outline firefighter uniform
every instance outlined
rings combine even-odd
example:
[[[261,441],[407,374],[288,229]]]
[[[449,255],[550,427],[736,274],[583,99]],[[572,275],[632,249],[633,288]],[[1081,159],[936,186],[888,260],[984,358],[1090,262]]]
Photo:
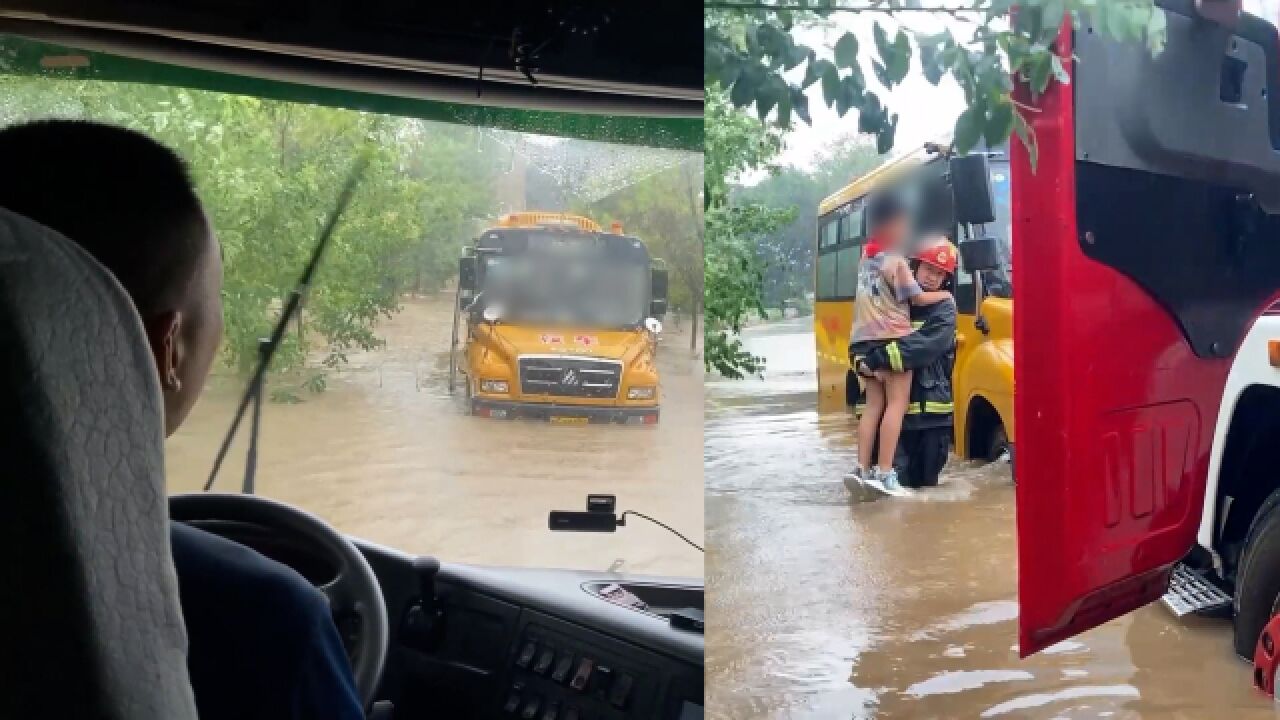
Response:
[[[910,309],[914,332],[870,353],[864,361],[872,371],[913,371],[910,400],[903,423],[899,444],[895,451],[894,464],[901,484],[908,487],[935,486],[948,458],[952,442],[954,405],[952,387],[952,372],[954,367],[957,311],[953,300],[949,300],[926,306],[914,306]],[[922,250],[914,259],[934,264],[954,274],[954,248],[947,243],[947,247]],[[865,394],[860,394],[859,404],[865,403]]]

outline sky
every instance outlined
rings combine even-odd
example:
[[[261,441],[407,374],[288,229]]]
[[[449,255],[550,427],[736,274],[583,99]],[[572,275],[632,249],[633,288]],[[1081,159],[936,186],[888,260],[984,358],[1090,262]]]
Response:
[[[874,22],[880,21],[892,37],[898,26],[892,18],[862,13],[835,13],[829,19],[830,28],[814,28],[796,32],[796,40],[818,50],[819,55],[829,59],[836,40],[845,32],[853,32],[858,40],[864,72],[869,88],[874,89],[890,109],[899,114],[899,124],[893,154],[908,151],[952,130],[956,117],[964,110],[963,93],[948,76],[936,87],[928,83],[920,72],[918,58],[913,55],[910,73],[902,85],[887,95],[868,63],[876,55],[873,38]],[[857,121],[856,111],[851,111],[842,118],[824,104],[820,82],[808,88],[811,127],[793,119],[795,129],[785,137],[785,149],[776,162],[807,170],[812,168],[816,155],[856,129]],[[947,15],[917,13],[904,17],[903,23],[912,29],[924,32],[938,32],[947,27],[959,41],[971,36],[972,25]],[[1274,22],[1280,17],[1280,0],[1244,0],[1244,9]],[[761,173],[742,179],[747,184],[753,184],[765,176]],[[798,83],[803,77],[803,73],[793,71],[787,78]]]
[[[858,41],[865,76],[868,85],[892,111],[900,114],[894,153],[908,150],[949,131],[964,108],[963,97],[960,87],[947,77],[936,87],[928,83],[919,70],[918,58],[913,57],[911,71],[906,80],[891,93],[887,93],[877,80],[868,61],[876,55],[873,37],[874,22],[880,21],[892,38],[898,26],[892,18],[856,13],[836,13],[829,18],[830,28],[802,30],[796,33],[796,40],[816,49],[821,57],[831,58],[831,47],[846,32],[853,32]],[[793,120],[795,129],[787,135],[785,150],[778,159],[778,163],[810,169],[817,154],[857,128],[857,114],[854,110],[840,118],[834,108],[828,108],[822,98],[821,83],[816,83],[807,90],[812,126]],[[959,40],[971,35],[968,24],[947,16],[915,14],[903,21],[911,28],[925,32],[937,32],[948,27]],[[793,72],[788,78],[797,82],[803,79],[803,72]]]

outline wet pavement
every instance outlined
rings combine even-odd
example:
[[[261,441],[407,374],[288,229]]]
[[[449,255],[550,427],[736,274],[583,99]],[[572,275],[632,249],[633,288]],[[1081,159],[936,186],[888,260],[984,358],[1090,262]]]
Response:
[[[632,508],[666,522],[702,544],[703,522],[702,424],[703,400],[701,359],[690,356],[687,321],[682,333],[669,322],[659,353],[663,400],[661,422],[655,426],[554,426],[542,423],[493,420],[466,415],[461,399],[448,393],[448,355],[452,294],[407,301],[403,311],[378,327],[387,348],[351,356],[350,367],[328,376],[328,389],[297,404],[265,403],[257,482],[259,494],[280,499],[315,513],[346,533],[409,552],[431,554],[447,561],[495,565],[563,567],[702,577],[703,556],[664,530],[636,520],[612,535],[553,533],[547,529],[547,514],[551,509],[583,510],[587,493],[616,493],[619,511]],[[242,379],[215,377],[188,421],[166,446],[170,492],[195,492],[203,485],[242,391]],[[243,475],[247,420],[218,478],[217,490],[238,491]]]
[[[1016,648],[1016,563],[1013,490],[1008,466],[951,462],[939,487],[908,498],[853,502],[839,478],[854,460],[853,423],[840,407],[818,413],[809,318],[749,329],[748,346],[769,361],[766,380],[708,380],[706,430],[708,632],[707,645],[708,718],[1271,718],[1271,702],[1251,689],[1250,666],[1232,654],[1229,621],[1194,618],[1177,620],[1157,603],[1026,660],[1018,660]]]

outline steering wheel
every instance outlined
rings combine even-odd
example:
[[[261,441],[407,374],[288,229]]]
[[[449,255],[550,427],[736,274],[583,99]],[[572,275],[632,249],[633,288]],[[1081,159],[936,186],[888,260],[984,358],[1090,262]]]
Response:
[[[305,547],[317,549],[328,564],[339,569],[336,577],[318,588],[327,598],[335,619],[349,615],[359,617],[357,639],[352,654],[352,666],[356,687],[365,709],[369,707],[380,682],[389,645],[389,627],[387,611],[380,585],[366,559],[348,539],[318,517],[284,503],[253,495],[222,493],[177,494],[169,498],[170,518],[176,521],[187,522],[216,521],[240,523],[258,527],[301,542]]]

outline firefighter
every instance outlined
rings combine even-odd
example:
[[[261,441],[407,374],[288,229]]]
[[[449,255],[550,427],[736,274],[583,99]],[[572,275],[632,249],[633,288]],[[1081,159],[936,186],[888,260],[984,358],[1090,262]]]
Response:
[[[928,487],[937,485],[940,473],[948,458],[951,444],[954,407],[951,383],[954,363],[957,313],[954,299],[932,305],[911,307],[912,333],[868,354],[864,361],[869,370],[914,371],[909,404],[893,462],[901,484],[907,487]],[[925,240],[909,260],[918,281],[923,290],[954,290],[954,278],[957,262],[957,250],[949,240],[940,236]]]

